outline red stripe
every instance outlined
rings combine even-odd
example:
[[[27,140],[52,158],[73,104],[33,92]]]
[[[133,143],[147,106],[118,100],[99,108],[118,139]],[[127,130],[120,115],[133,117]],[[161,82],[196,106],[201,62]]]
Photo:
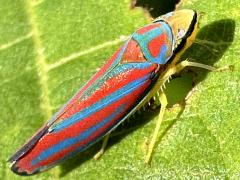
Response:
[[[138,62],[147,62],[142,52],[141,48],[137,42],[135,40],[131,39],[129,42],[127,47],[122,57],[121,63]]]
[[[151,53],[151,54],[153,57],[157,57],[158,56],[161,49],[162,45],[166,44],[166,41],[167,37],[166,33],[162,33],[162,34],[151,40],[148,44],[148,48]]]

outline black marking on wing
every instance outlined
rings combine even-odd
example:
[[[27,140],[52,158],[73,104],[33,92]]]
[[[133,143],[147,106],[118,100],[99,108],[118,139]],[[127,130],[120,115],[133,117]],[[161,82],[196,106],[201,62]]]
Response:
[[[13,163],[23,156],[23,155],[34,147],[34,146],[39,140],[42,136],[48,132],[49,127],[45,125],[43,127],[39,129],[37,133],[33,135],[33,137],[25,144],[13,155],[7,160],[8,162]]]

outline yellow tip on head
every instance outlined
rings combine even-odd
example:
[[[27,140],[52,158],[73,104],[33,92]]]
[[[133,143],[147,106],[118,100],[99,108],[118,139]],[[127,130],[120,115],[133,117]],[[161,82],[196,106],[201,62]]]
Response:
[[[167,23],[171,28],[173,34],[173,38],[175,42],[174,47],[174,51],[178,51],[182,49],[184,46],[184,50],[185,49],[191,45],[194,40],[197,33],[198,27],[198,16],[196,11],[187,9],[182,9],[184,10],[180,10],[168,13],[162,16],[161,16],[154,21],[155,22],[159,21],[163,21]]]

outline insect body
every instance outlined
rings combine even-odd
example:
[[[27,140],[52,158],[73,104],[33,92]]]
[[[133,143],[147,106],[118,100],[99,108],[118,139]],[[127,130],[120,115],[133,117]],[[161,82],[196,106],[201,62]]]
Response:
[[[132,114],[140,107],[147,103],[151,97],[158,93],[161,104],[161,110],[158,121],[145,161],[149,162],[163,116],[164,111],[167,103],[166,98],[160,87],[166,82],[171,75],[181,70],[186,66],[196,66],[210,69],[210,67],[196,63],[191,63],[186,61],[178,62],[179,57],[184,50],[191,44],[195,37],[197,29],[197,13],[192,10],[179,10],[181,11],[172,12],[158,18],[151,24],[141,28],[132,34],[129,38],[94,76],[77,92],[73,98],[69,101],[24,145],[10,158],[11,168],[15,173],[22,175],[28,175],[37,173],[50,168],[79,152],[83,151],[96,142],[105,137],[103,148],[96,157],[101,155],[105,146],[110,133],[122,122]]]

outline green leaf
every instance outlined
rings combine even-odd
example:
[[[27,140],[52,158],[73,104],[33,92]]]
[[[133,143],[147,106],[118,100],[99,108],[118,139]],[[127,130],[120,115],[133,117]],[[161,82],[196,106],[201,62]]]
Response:
[[[184,2],[180,7],[193,9],[204,12],[196,42],[184,55],[184,58],[190,58],[206,64],[218,66],[235,65],[235,71],[212,72],[196,69],[187,69],[167,86],[167,94],[170,100],[170,105],[165,115],[158,143],[150,166],[144,165],[144,144],[154,130],[155,122],[159,109],[149,110],[122,126],[113,134],[107,150],[100,160],[94,161],[92,157],[100,147],[100,142],[87,151],[50,170],[38,175],[30,177],[28,179],[59,179],[152,179],[182,177],[209,178],[213,177],[224,178],[239,178],[240,164],[240,124],[239,91],[240,85],[239,42],[240,38],[239,25],[239,4],[238,0],[226,1],[193,0]],[[130,0],[121,0],[109,1],[105,0],[93,1],[74,0],[70,1],[56,0],[0,0],[0,34],[0,106],[1,110],[0,121],[1,126],[0,147],[0,179],[20,179],[21,177],[12,173],[6,162],[9,156],[18,148],[89,79],[104,62],[122,43],[125,38],[138,28],[150,21],[148,16],[142,8],[130,9]],[[182,101],[190,91],[191,95],[186,102],[185,108],[181,109],[177,103]],[[155,1],[141,1],[150,3],[143,7],[156,8]],[[154,11],[153,16],[161,15]],[[166,12],[163,6],[161,12]]]

